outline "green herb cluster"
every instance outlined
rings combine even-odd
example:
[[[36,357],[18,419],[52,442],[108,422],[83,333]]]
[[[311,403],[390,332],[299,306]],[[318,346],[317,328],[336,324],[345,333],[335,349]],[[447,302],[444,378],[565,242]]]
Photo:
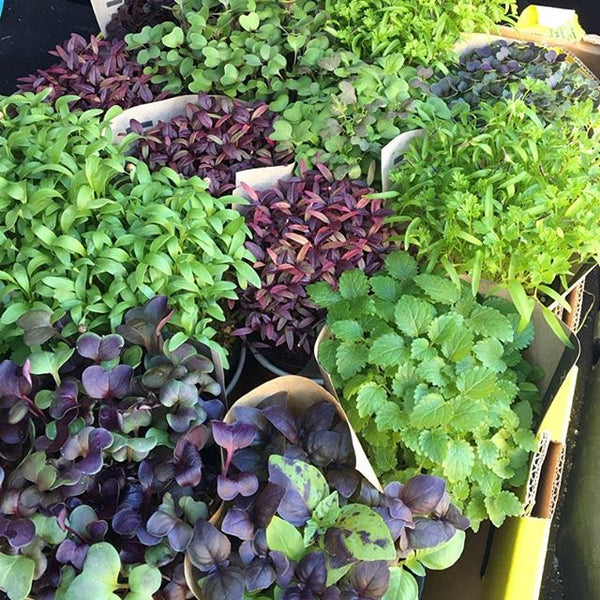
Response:
[[[137,53],[137,58],[153,76],[152,81],[163,85],[168,92],[177,93],[184,91],[220,93],[250,101],[261,100],[269,102],[271,110],[282,114],[271,137],[283,149],[295,148],[297,157],[313,164],[317,155],[333,169],[336,177],[372,178],[381,147],[400,132],[413,105],[413,96],[422,93],[409,87],[409,83],[416,75],[415,69],[406,66],[401,54],[392,54],[367,65],[352,52],[341,50],[324,30],[330,16],[315,2],[310,0],[282,3],[277,0],[235,0],[226,4],[213,0],[182,0],[178,13],[179,23],[164,23],[127,37],[128,47]],[[445,103],[435,98],[435,110],[445,110]],[[417,106],[424,101],[417,98]]]
[[[393,220],[405,224],[404,243],[415,250],[418,258],[427,262],[429,270],[442,261],[449,275],[468,274],[476,291],[482,278],[507,288],[522,317],[522,325],[529,321],[536,299],[548,298],[564,303],[557,292],[565,291],[573,266],[579,263],[600,258],[600,155],[598,151],[600,118],[591,99],[568,107],[564,120],[548,124],[541,121],[534,109],[521,100],[510,99],[490,105],[484,103],[471,111],[465,104],[455,107],[455,123],[434,120],[428,125],[425,137],[412,142],[399,166],[391,175],[398,197],[391,203],[396,214]],[[559,334],[558,325],[546,307],[543,312]]]
[[[326,29],[361,57],[375,57],[386,56],[393,52],[401,52],[410,64],[428,65],[447,61],[454,44],[463,34],[489,31],[495,24],[506,20],[515,13],[516,3],[512,0],[405,0],[401,2],[394,0],[327,0],[326,6],[332,20]]]
[[[72,321],[66,332],[90,328],[101,333],[121,322],[125,311],[159,294],[168,294],[177,313],[175,323],[186,334],[208,343],[215,333],[210,322],[225,319],[221,305],[225,299],[236,299],[235,288],[261,284],[249,262],[253,257],[244,246],[248,232],[242,216],[230,207],[234,197],[212,198],[206,190],[207,184],[197,177],[185,180],[168,167],[151,174],[145,164],[128,159],[122,150],[132,141],[130,137],[115,147],[107,123],[99,118],[100,111],[70,112],[67,106],[73,97],[59,98],[54,109],[44,101],[45,93],[17,95],[0,100],[0,111],[3,115],[0,143],[0,275],[2,313],[0,317],[0,336],[5,346],[17,332],[14,323],[28,310],[47,303],[59,316],[68,313]]]
[[[540,395],[533,382],[539,374],[520,355],[533,339],[532,325],[518,331],[519,315],[511,304],[495,297],[479,302],[466,284],[458,285],[441,275],[418,273],[416,261],[409,254],[397,252],[388,257],[384,271],[369,278],[359,270],[346,272],[341,278],[336,292],[325,282],[312,285],[311,296],[317,304],[328,309],[327,323],[333,335],[321,343],[318,357],[323,367],[331,374],[353,425],[367,447],[376,470],[385,480],[410,477],[423,471],[446,478],[453,501],[463,507],[474,528],[487,517],[498,527],[507,516],[520,514],[522,504],[511,490],[526,482],[530,452],[537,450],[537,441],[531,430]]]

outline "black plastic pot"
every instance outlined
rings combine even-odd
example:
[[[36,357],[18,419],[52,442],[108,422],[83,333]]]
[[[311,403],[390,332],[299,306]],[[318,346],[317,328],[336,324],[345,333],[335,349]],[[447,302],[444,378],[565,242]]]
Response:
[[[275,348],[265,349],[258,349],[251,344],[250,347],[253,355],[263,368],[274,377],[289,375],[299,375],[310,379],[322,385],[323,381],[317,364],[312,353],[308,360],[299,360],[288,352],[282,349]]]

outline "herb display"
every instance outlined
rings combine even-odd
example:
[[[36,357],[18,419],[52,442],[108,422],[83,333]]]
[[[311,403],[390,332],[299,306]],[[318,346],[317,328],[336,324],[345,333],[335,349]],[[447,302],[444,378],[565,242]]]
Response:
[[[335,285],[342,271],[358,267],[370,274],[381,266],[383,257],[390,248],[389,239],[393,232],[383,221],[390,213],[379,199],[371,200],[367,195],[374,191],[361,181],[337,180],[323,164],[317,164],[317,169],[308,171],[302,166],[301,176],[279,181],[277,187],[264,191],[255,191],[245,186],[251,201],[246,213],[246,221],[253,237],[245,244],[255,257],[254,266],[261,280],[261,289],[240,293],[238,320],[244,324],[233,333],[248,336],[256,335],[258,339],[253,340],[257,347],[286,347],[294,355],[309,357],[323,314],[309,298],[306,289],[308,284],[323,280]]]
[[[348,47],[362,57],[375,57],[386,56],[393,52],[401,52],[409,62],[428,66],[433,62],[445,62],[454,45],[464,33],[489,31],[494,25],[507,19],[515,13],[515,3],[509,0],[414,0],[399,2],[392,0],[326,0],[326,9],[331,19],[326,29]]]
[[[475,108],[482,102],[493,102],[501,99],[522,98],[526,104],[535,108],[538,117],[551,121],[563,117],[567,108],[574,102],[592,97],[596,108],[600,101],[600,94],[597,83],[582,72],[576,62],[568,59],[566,54],[531,43],[499,41],[462,53],[457,66],[449,66],[449,73],[431,85],[431,91],[441,97],[448,99],[450,103],[465,102]]]
[[[166,21],[170,21],[174,20],[173,11],[175,4],[175,0],[125,0],[112,15],[106,27],[106,32],[109,39],[124,39],[127,34],[137,32],[147,26],[151,27]]]
[[[161,92],[159,87],[151,83],[151,77],[143,73],[143,67],[130,58],[123,41],[107,41],[92,36],[89,42],[78,34],[72,34],[71,38],[49,53],[61,59],[59,63],[46,69],[40,69],[36,73],[20,79],[19,87],[22,91],[39,92],[49,89],[48,101],[53,102],[66,95],[80,97],[71,99],[70,104],[71,108],[85,110],[95,108],[108,109],[113,106],[127,108],[166,98],[168,94]]]
[[[332,376],[352,425],[370,450],[375,469],[383,478],[408,477],[423,471],[446,478],[452,498],[465,512],[475,530],[486,517],[499,527],[507,516],[520,515],[522,505],[512,490],[526,481],[529,455],[538,448],[532,428],[535,413],[539,410],[539,394],[532,381],[539,375],[520,355],[534,337],[531,324],[519,331],[519,314],[509,302],[493,297],[481,302],[473,296],[469,287],[436,274],[418,273],[416,261],[409,254],[397,252],[387,257],[385,269],[370,278],[358,270],[343,273],[337,291],[324,281],[310,287],[311,299],[328,311],[327,322],[333,335],[319,346],[319,361]]]
[[[226,458],[218,484],[219,496],[229,502],[220,527],[199,520],[188,548],[188,558],[198,571],[200,585],[206,600],[242,600],[246,594],[259,594],[291,600],[305,598],[359,598],[377,600],[384,598],[392,577],[406,579],[406,600],[417,598],[417,586],[408,569],[422,573],[425,566],[433,563],[428,552],[435,552],[444,568],[453,563],[461,553],[465,535],[456,531],[468,528],[468,522],[450,502],[443,479],[422,474],[403,485],[394,482],[382,494],[369,485],[354,468],[354,455],[348,425],[339,419],[331,402],[319,402],[297,416],[288,407],[288,397],[284,392],[263,399],[262,408],[238,406],[234,423],[213,422],[214,439],[224,450]],[[397,567],[397,556],[406,561]]]
[[[473,278],[473,289],[477,290],[480,279],[486,279],[507,288],[522,317],[522,325],[529,320],[537,298],[547,297],[565,304],[558,292],[568,289],[567,279],[576,263],[599,259],[600,253],[598,224],[600,217],[600,157],[598,153],[599,117],[591,99],[565,108],[565,119],[544,125],[534,109],[522,100],[513,99],[468,110],[468,104],[455,106],[455,123],[433,121],[424,140],[415,140],[406,151],[400,164],[390,175],[399,196],[392,203],[396,215],[392,220],[401,221],[406,228],[403,238],[407,248],[412,247],[431,269],[441,258],[450,275],[467,273]],[[562,331],[547,308],[543,307],[545,316],[558,333]]]
[[[236,297],[236,289],[261,283],[251,266],[252,254],[243,247],[249,232],[241,215],[231,208],[233,197],[213,198],[206,190],[207,184],[197,177],[185,179],[167,167],[151,174],[145,164],[125,157],[124,150],[132,140],[130,136],[114,147],[106,121],[100,121],[99,112],[72,113],[68,110],[69,96],[58,99],[55,110],[40,95],[24,94],[0,100],[0,112],[4,115],[0,137],[0,163],[2,167],[0,206],[4,218],[0,228],[0,280],[3,284],[0,329],[4,346],[15,336],[14,324],[19,317],[39,302],[48,304],[61,317],[67,313],[71,320],[68,333],[89,328],[103,334],[120,322],[126,311],[158,293],[168,293],[177,311],[175,321],[184,333],[208,344],[215,333],[211,323],[225,318],[221,305]]]
[[[173,313],[165,297],[156,297],[144,307],[133,308],[117,331],[103,337],[92,332],[67,337],[62,321],[52,322],[50,308],[28,311],[17,323],[24,331],[24,342],[31,347],[21,367],[8,359],[0,363],[0,466],[3,477],[0,492],[0,569],[4,569],[0,587],[11,599],[60,597],[66,600],[79,600],[85,592],[97,600],[120,598],[119,591],[130,589],[127,599],[151,600],[158,589],[163,588],[165,598],[179,598],[186,591],[180,580],[184,553],[191,540],[194,524],[214,510],[220,455],[212,445],[207,420],[221,416],[220,386],[212,377],[213,363],[190,344],[177,345],[175,330],[167,331]],[[120,572],[128,575],[128,584],[119,582]]]
[[[317,154],[332,167],[337,177],[367,178],[373,174],[381,148],[405,127],[408,114],[423,102],[407,83],[417,75],[414,69],[406,66],[400,54],[387,56],[371,64],[359,60],[355,54],[336,47],[323,29],[329,17],[313,0],[304,0],[282,4],[276,0],[233,2],[226,6],[211,0],[183,0],[178,24],[164,23],[127,37],[128,47],[153,76],[151,80],[172,94],[184,91],[223,94],[252,102],[258,100],[269,102],[271,110],[282,114],[271,137],[282,151],[295,148],[297,157],[315,164]],[[445,104],[429,102],[431,110],[444,111]]]
[[[246,169],[287,164],[293,160],[293,153],[289,151],[278,152],[274,149],[275,143],[269,137],[273,130],[274,115],[264,103],[247,103],[225,97],[214,97],[201,92],[196,102],[187,104],[184,115],[178,116],[167,122],[160,121],[155,127],[145,131],[140,122],[132,121],[132,130],[141,136],[137,143],[135,155],[146,162],[152,171],[168,166],[186,177],[197,175],[209,182],[209,192],[218,197],[232,192],[235,188],[235,173]]]

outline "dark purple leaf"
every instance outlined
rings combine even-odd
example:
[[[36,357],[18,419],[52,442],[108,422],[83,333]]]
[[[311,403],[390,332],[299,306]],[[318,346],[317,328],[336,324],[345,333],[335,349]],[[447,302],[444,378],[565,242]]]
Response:
[[[265,590],[271,586],[276,581],[276,574],[275,569],[268,559],[260,557],[257,557],[244,569],[245,583],[247,590],[251,593]]]
[[[245,579],[242,571],[239,567],[231,566],[225,569],[218,569],[214,572],[204,579],[202,589],[206,600],[243,600],[244,596],[244,583]]]
[[[366,598],[378,600],[384,596],[389,586],[390,576],[389,565],[384,561],[363,561],[356,564],[351,571],[347,581],[348,587],[357,593],[359,599]]]
[[[264,487],[259,494],[254,505],[254,518],[257,526],[264,529],[268,526],[272,518],[276,513],[280,503],[285,493],[285,489],[280,486],[269,482]]]
[[[221,526],[221,531],[226,534],[236,537],[242,540],[253,540],[255,532],[254,524],[248,511],[233,507],[227,511],[227,512]]]
[[[236,422],[231,425],[221,421],[212,422],[213,435],[216,443],[230,453],[251,445],[256,434],[256,430],[254,426],[240,422]]]
[[[89,547],[88,543],[82,543],[69,539],[65,539],[58,547],[56,553],[56,559],[59,563],[72,565],[78,569],[82,569],[86,558]]]
[[[81,356],[92,360],[98,362],[113,360],[119,357],[124,344],[124,339],[119,335],[113,334],[102,337],[92,333],[87,333],[79,337],[77,344],[77,351]]]
[[[299,433],[297,424],[295,419],[293,416],[285,406],[277,405],[264,408],[262,412],[266,419],[293,444],[297,444],[299,440]]]
[[[258,478],[253,473],[241,473],[227,477],[218,475],[217,488],[219,497],[226,501],[232,500],[239,495],[246,497],[251,496],[258,490],[259,485]]]
[[[415,550],[425,548],[431,548],[451,539],[455,532],[455,528],[451,525],[443,521],[435,520],[419,517],[414,519],[414,527],[405,529],[409,548]]]
[[[100,365],[94,365],[85,369],[82,375],[82,383],[87,394],[91,397],[97,399],[102,399],[123,398],[130,392],[133,373],[133,369],[127,365],[118,365],[113,370],[105,371]]]
[[[187,555],[194,566],[204,572],[210,571],[222,563],[228,560],[231,552],[231,545],[227,537],[214,526],[206,521],[200,520],[195,524],[192,539],[187,550]]]
[[[443,479],[429,475],[417,475],[408,481],[402,488],[400,492],[400,498],[405,505],[408,506],[414,515],[428,515],[434,510],[441,500],[445,491],[445,482]]]
[[[18,549],[29,544],[35,536],[35,527],[32,521],[26,518],[19,518],[11,519],[6,517],[0,516],[0,536],[5,537],[13,548]]]

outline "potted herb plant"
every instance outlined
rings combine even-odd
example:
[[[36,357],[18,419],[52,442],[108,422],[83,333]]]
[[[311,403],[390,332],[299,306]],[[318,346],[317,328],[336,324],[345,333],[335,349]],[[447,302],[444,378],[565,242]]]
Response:
[[[384,224],[384,219],[390,214],[379,199],[371,200],[368,195],[374,191],[363,182],[346,179],[337,180],[325,166],[320,164],[313,170],[300,169],[300,176],[284,179],[264,190],[256,190],[242,184],[250,204],[243,210],[252,238],[245,245],[255,258],[254,267],[261,280],[260,290],[241,294],[237,307],[237,318],[241,325],[234,333],[245,337],[263,365],[277,375],[301,372],[309,360],[317,331],[323,320],[323,313],[308,296],[306,289],[310,283],[323,280],[336,286],[341,272],[357,266],[369,274],[378,269],[391,246],[392,229]]]
[[[197,177],[184,178],[168,168],[152,173],[144,163],[126,156],[131,136],[114,145],[109,129],[110,111],[103,121],[98,112],[70,112],[70,96],[58,99],[54,108],[44,100],[48,92],[35,95],[29,93],[0,100],[2,119],[0,150],[5,192],[0,200],[0,208],[7,216],[0,227],[0,236],[7,241],[0,250],[0,277],[3,282],[0,323],[3,348],[10,347],[16,320],[39,302],[71,318],[68,333],[87,328],[103,335],[120,322],[125,312],[159,292],[167,293],[176,309],[175,320],[183,334],[216,350],[214,321],[224,321],[226,301],[237,298],[236,289],[261,283],[251,266],[252,254],[243,246],[249,232],[240,213],[232,208],[233,197],[214,198],[206,190],[207,184]],[[34,146],[26,140],[38,139]]]
[[[583,264],[600,260],[597,225],[600,221],[599,185],[600,165],[598,149],[599,115],[592,98],[564,106],[563,118],[545,123],[524,98],[508,98],[500,102],[482,102],[472,108],[465,102],[453,106],[454,122],[434,120],[426,128],[423,136],[414,138],[402,154],[402,159],[390,173],[392,191],[398,192],[391,204],[395,214],[390,221],[402,224],[404,247],[413,249],[419,259],[426,261],[429,271],[441,262],[450,277],[469,276],[475,292],[484,279],[496,288],[507,290],[522,318],[521,327],[529,321],[537,299],[542,301],[544,316],[559,336],[563,333],[547,304],[555,302],[570,310],[563,294],[574,284],[568,279]]]
[[[523,508],[514,490],[527,481],[529,457],[538,447],[532,427],[541,402],[534,382],[540,375],[522,356],[522,351],[530,345],[534,332],[531,324],[519,330],[519,315],[512,303],[493,296],[483,301],[473,295],[467,283],[455,282],[439,274],[419,273],[415,259],[403,251],[388,255],[384,269],[370,277],[358,270],[343,273],[337,291],[324,281],[310,287],[311,299],[327,310],[327,331],[316,350],[321,366],[330,375],[350,421],[367,448],[377,474],[385,479],[409,476],[424,472],[446,478],[450,495],[464,511],[476,531],[481,521],[488,518],[499,527],[507,516],[519,516]]]
[[[248,594],[289,599],[308,597],[338,598],[353,594],[371,600],[386,598],[416,599],[419,591],[410,569],[421,573],[433,551],[447,567],[459,557],[464,540],[463,530],[469,523],[449,501],[444,482],[436,477],[420,476],[404,485],[390,484],[382,494],[354,467],[364,469],[354,452],[351,432],[332,397],[314,383],[298,377],[285,377],[262,386],[235,404],[224,422],[213,422],[214,439],[222,448],[226,457],[218,484],[219,495],[227,501],[221,523],[198,522],[187,553],[187,574],[190,586],[198,598],[240,600]],[[398,557],[404,559],[402,566],[398,566]]]
[[[220,385],[212,378],[213,364],[188,344],[178,344],[174,328],[168,332],[172,312],[165,297],[156,297],[145,306],[130,310],[116,332],[103,336],[91,332],[67,336],[63,321],[54,322],[50,309],[35,309],[19,318],[24,344],[30,347],[21,366],[7,359],[0,364],[0,410],[3,416],[0,437],[0,462],[2,481],[0,492],[0,588],[12,600],[51,598],[78,599],[87,594],[96,599],[121,597],[129,589],[128,599],[179,598],[187,594],[183,571],[183,553],[191,541],[193,523],[217,510],[216,488],[221,456],[213,444],[207,421],[221,416]]]

